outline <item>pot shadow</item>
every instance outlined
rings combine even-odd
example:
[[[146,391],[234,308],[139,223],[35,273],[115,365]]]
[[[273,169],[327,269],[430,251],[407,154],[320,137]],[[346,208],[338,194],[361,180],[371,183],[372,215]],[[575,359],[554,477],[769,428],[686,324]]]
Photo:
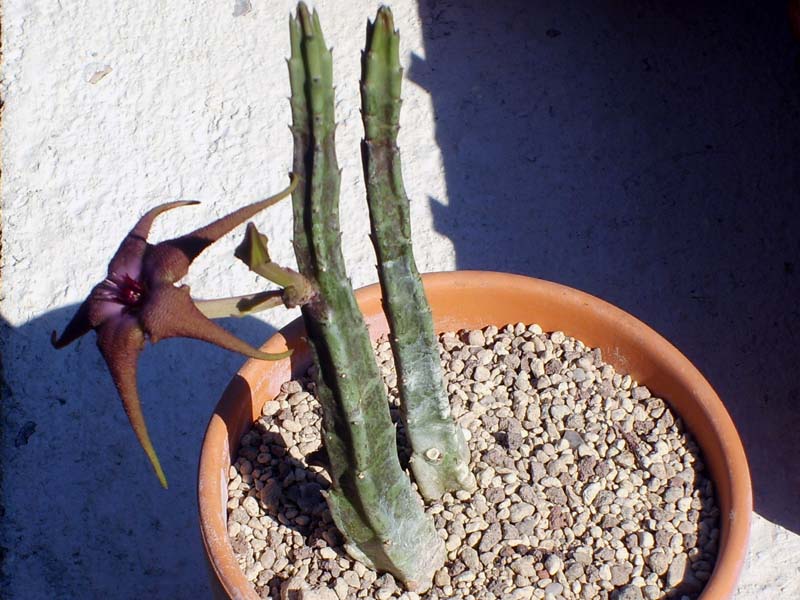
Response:
[[[762,3],[687,2],[595,3],[507,0],[489,4],[479,1],[419,0],[426,59],[412,55],[408,78],[431,93],[449,200],[429,198],[436,230],[452,239],[458,268],[510,271],[556,281],[602,297],[648,323],[684,352],[716,388],[742,435],[752,472],[756,510],[764,517],[800,534],[800,509],[796,501],[800,483],[800,416],[795,366],[799,361],[797,299],[800,295],[800,213],[795,206],[800,180],[795,158],[800,154],[800,53],[781,3],[767,10]]]
[[[169,481],[169,489],[163,491],[132,431],[91,333],[60,352],[50,346],[50,332],[62,329],[78,307],[74,305],[49,312],[17,327],[0,317],[3,368],[2,391],[3,452],[2,463],[2,550],[5,575],[13,573],[15,585],[25,585],[23,596],[2,587],[2,597],[59,598],[68,590],[83,590],[86,597],[151,598],[191,598],[208,596],[209,590],[197,520],[196,489],[197,458],[208,419],[227,382],[246,358],[200,342],[171,339],[147,348],[140,360],[138,384],[149,431]],[[272,327],[254,318],[221,320],[223,326],[256,346],[275,332]]]

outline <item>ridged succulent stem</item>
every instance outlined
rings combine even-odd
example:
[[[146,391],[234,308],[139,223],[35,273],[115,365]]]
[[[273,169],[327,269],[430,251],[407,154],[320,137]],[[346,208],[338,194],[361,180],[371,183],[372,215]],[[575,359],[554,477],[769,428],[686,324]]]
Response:
[[[346,539],[346,548],[353,557],[378,570],[390,572],[410,589],[421,593],[430,587],[433,574],[444,562],[444,546],[398,460],[395,429],[390,417],[388,403],[367,331],[345,271],[341,247],[338,208],[340,175],[335,154],[332,73],[332,59],[324,41],[317,16],[300,3],[296,17],[290,20],[292,54],[289,63],[294,144],[294,171],[300,182],[293,195],[295,251],[300,272],[315,284],[320,294],[301,308],[317,368],[315,381],[323,412],[323,438],[329,458],[332,486],[326,496],[335,523]]]
[[[394,28],[391,10],[382,6],[374,22],[367,26],[367,49],[362,58],[362,115],[366,136],[362,143],[362,155],[373,242],[378,259],[378,267],[384,307],[390,329],[390,341],[398,374],[398,385],[407,438],[412,448],[411,467],[420,491],[427,500],[439,499],[445,492],[461,490],[473,491],[477,485],[469,467],[469,454],[463,433],[451,415],[431,313],[413,255],[409,214],[410,210],[402,179],[400,154],[397,141],[401,103],[402,70],[399,63],[399,34]]]

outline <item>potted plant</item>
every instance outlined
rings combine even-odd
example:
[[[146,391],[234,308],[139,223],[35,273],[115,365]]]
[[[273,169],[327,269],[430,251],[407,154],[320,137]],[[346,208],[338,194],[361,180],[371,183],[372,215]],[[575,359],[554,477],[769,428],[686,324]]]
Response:
[[[702,598],[731,598],[746,552],[751,508],[751,488],[745,456],[734,426],[718,396],[696,368],[676,348],[645,324],[619,309],[591,295],[550,282],[517,275],[466,271],[423,275],[425,290],[432,309],[436,332],[478,329],[491,325],[537,322],[544,330],[563,331],[601,350],[606,360],[620,371],[630,373],[669,403],[695,437],[712,478],[722,516],[719,552],[712,576],[705,585]],[[270,353],[295,348],[291,361],[268,362],[249,360],[227,387],[211,419],[201,453],[198,477],[198,491],[201,531],[217,597],[255,599],[260,597],[240,567],[227,534],[229,468],[235,463],[242,436],[262,414],[263,407],[281,393],[281,384],[303,374],[311,363],[310,351],[304,343],[304,325],[299,319],[271,338],[262,349]],[[383,310],[380,287],[373,285],[355,292],[372,339],[387,335],[388,327]]]
[[[445,544],[398,460],[395,430],[370,342],[387,333],[398,374],[402,421],[410,449],[409,465],[418,491],[428,501],[437,501],[453,493],[467,498],[477,487],[463,430],[451,415],[434,333],[523,322],[565,332],[601,349],[613,364],[665,396],[698,439],[714,481],[723,516],[719,558],[705,588],[708,598],[729,596],[743,559],[750,509],[749,477],[743,451],[733,425],[712,389],[678,351],[640,322],[599,300],[555,284],[501,274],[458,273],[426,276],[424,288],[411,256],[410,227],[396,141],[400,103],[399,39],[389,10],[383,7],[367,29],[367,49],[363,55],[362,108],[365,130],[362,152],[373,240],[378,258],[380,289],[374,285],[354,295],[346,275],[340,248],[338,212],[339,173],[334,146],[332,61],[317,18],[301,3],[290,24],[292,52],[289,62],[294,148],[293,183],[282,194],[246,207],[186,236],[151,246],[145,239],[152,221],[161,212],[187,203],[171,203],[149,211],[123,242],[110,264],[108,277],[96,287],[54,345],[61,347],[93,328],[135,432],[163,485],[167,483],[147,434],[135,387],[136,361],[145,341],[183,335],[205,340],[252,357],[227,390],[209,426],[201,456],[198,489],[202,532],[215,583],[223,597],[258,597],[237,564],[226,532],[227,476],[242,436],[285,382],[301,375],[314,363],[314,389],[322,408],[322,435],[330,487],[324,492],[331,517],[344,539],[344,548],[352,558],[381,572],[391,573],[411,593],[426,593],[453,548]],[[295,252],[300,273],[271,262],[264,237],[251,224],[235,256],[283,289],[230,299],[194,302],[187,288],[173,285],[186,273],[189,264],[206,246],[288,193],[292,195]],[[281,304],[301,307],[303,317],[256,351],[211,322],[214,316],[241,315]],[[629,585],[615,593],[619,599],[642,597],[638,587]],[[325,589],[309,590],[297,587],[297,597],[325,597]],[[622,429],[617,446],[636,443]],[[546,566],[552,576],[559,571],[557,556]],[[556,582],[542,593],[561,593]]]

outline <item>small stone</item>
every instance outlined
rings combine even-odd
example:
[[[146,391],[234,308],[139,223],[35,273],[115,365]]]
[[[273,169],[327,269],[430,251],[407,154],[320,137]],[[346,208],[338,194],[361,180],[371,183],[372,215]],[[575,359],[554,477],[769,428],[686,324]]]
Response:
[[[248,496],[242,501],[242,506],[246,512],[249,517],[256,517],[260,513],[258,502],[254,497]]]
[[[684,578],[687,560],[687,556],[684,552],[675,556],[667,571],[666,582],[669,587],[674,587],[680,583]]]
[[[548,488],[546,491],[546,498],[552,503],[556,505],[566,505],[567,501],[567,496],[565,491],[561,488]]]
[[[514,388],[520,392],[524,392],[531,389],[531,385],[529,377],[526,373],[521,373],[514,379]]]
[[[552,582],[545,587],[545,593],[552,596],[556,596],[560,595],[563,591],[563,584],[556,582]]]
[[[282,498],[283,492],[282,485],[277,480],[273,480],[268,483],[260,490],[259,495],[260,501],[267,509],[275,510],[279,507],[281,496]]]
[[[528,517],[532,516],[535,512],[535,508],[533,505],[523,502],[521,502],[514,505],[510,508],[510,519],[511,523],[518,523]]]
[[[583,565],[590,565],[593,560],[593,554],[591,549],[585,546],[581,546],[575,550],[573,556],[575,561]]]
[[[625,585],[625,586],[615,591],[611,596],[611,600],[643,600],[642,592],[640,588],[634,585]]]
[[[436,573],[434,577],[434,583],[437,587],[442,588],[451,584],[451,579],[449,574],[446,568],[440,568]]]
[[[584,441],[581,435],[577,431],[571,430],[565,430],[563,434],[563,439],[565,439],[571,448],[575,449],[582,445]]]
[[[235,538],[240,533],[241,529],[241,523],[237,521],[233,520],[229,520],[228,525],[228,536],[231,538]]]
[[[580,481],[586,481],[594,475],[594,469],[597,463],[597,459],[593,456],[583,456],[578,462],[578,477]]]
[[[460,554],[461,559],[468,569],[476,572],[480,570],[481,568],[478,552],[472,548],[467,546],[463,548]]]
[[[348,594],[348,590],[349,586],[343,579],[339,578],[334,585],[334,590],[339,600],[346,600]]]
[[[259,561],[265,569],[271,569],[275,562],[277,557],[275,552],[272,548],[266,547],[263,551],[259,559]]]
[[[665,502],[675,502],[683,497],[683,489],[676,487],[670,487],[664,494],[664,498]]]
[[[533,578],[537,576],[535,565],[536,559],[532,556],[523,556],[513,561],[510,566],[511,570],[515,573],[524,577]]]
[[[560,360],[554,358],[548,361],[545,365],[545,375],[552,375],[557,373],[562,369],[562,364]]]
[[[654,537],[652,533],[648,531],[639,531],[639,546],[643,548],[650,548],[654,547],[655,543]]]
[[[262,415],[266,417],[270,417],[276,414],[280,409],[280,403],[276,401],[267,401],[262,408]]]
[[[336,551],[329,547],[325,547],[320,549],[320,555],[323,559],[328,560],[335,560],[338,556]]]
[[[467,338],[467,343],[472,346],[484,346],[486,342],[483,332],[479,330],[473,330],[468,333]]]
[[[295,433],[299,432],[303,429],[303,425],[296,421],[287,419],[282,422],[281,426],[286,430],[290,432]]]
[[[633,567],[629,562],[622,562],[611,567],[611,583],[615,586],[622,586],[628,583],[630,580]]]
[[[670,564],[670,558],[666,552],[658,550],[656,550],[649,555],[646,562],[653,572],[660,576],[666,573]]]
[[[531,481],[535,483],[540,481],[544,477],[546,476],[546,467],[540,462],[532,460],[530,464],[529,470],[531,478]]]
[[[487,552],[494,549],[495,545],[502,539],[502,531],[500,523],[493,523],[483,534],[479,546],[479,552]]]
[[[250,581],[255,581],[260,573],[263,569],[263,566],[258,562],[254,562],[250,567],[246,569],[245,574],[246,579]]]
[[[538,523],[536,519],[531,517],[523,520],[518,524],[516,526],[518,531],[520,535],[524,535],[531,536],[535,534],[535,530]],[[553,511],[551,511],[551,517],[552,519],[553,512],[558,507],[554,507]],[[559,528],[551,522],[551,527]]]
[[[343,580],[347,583],[350,588],[359,589],[361,585],[361,580],[358,574],[354,571],[345,571],[341,576]],[[355,564],[360,564],[359,562]]]
[[[377,600],[388,600],[392,595],[394,591],[392,588],[386,587],[382,587],[377,590],[376,595]]]
[[[563,568],[563,563],[560,557],[554,554],[550,554],[546,559],[544,563],[545,568],[550,575],[552,576],[559,572]]]
[[[599,493],[602,489],[602,485],[596,482],[595,483],[591,483],[585,486],[583,490],[582,495],[583,500],[586,505],[591,505]]]
[[[551,508],[550,514],[548,519],[550,527],[553,530],[561,529],[569,525],[569,518],[570,513],[560,505],[556,505]],[[526,523],[527,519],[521,523]]]
[[[577,581],[584,577],[584,569],[582,564],[576,562],[571,564],[565,573],[568,581]]]
[[[532,586],[524,586],[522,587],[518,587],[513,593],[511,597],[512,600],[530,600],[534,598],[535,588]]]
[[[646,585],[642,590],[645,600],[657,600],[662,597],[661,592],[658,586],[654,585]]]
[[[480,382],[484,382],[488,381],[491,377],[491,373],[489,369],[484,366],[478,366],[473,373],[473,377],[475,381]]]

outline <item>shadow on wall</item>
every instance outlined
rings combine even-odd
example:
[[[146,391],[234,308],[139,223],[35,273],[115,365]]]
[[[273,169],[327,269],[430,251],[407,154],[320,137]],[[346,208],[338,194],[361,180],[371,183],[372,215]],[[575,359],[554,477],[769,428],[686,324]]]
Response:
[[[753,474],[757,512],[768,519],[800,533],[800,415],[797,380],[800,282],[800,216],[796,207],[800,184],[800,49],[791,37],[784,3],[674,2],[600,3],[506,0],[497,2],[420,0],[426,58],[413,57],[409,78],[429,91],[435,109],[436,135],[445,165],[449,204],[430,198],[437,230],[453,239],[458,268],[512,271],[557,281],[595,294],[638,316],[672,341],[700,368],[725,401],[743,437]]]
[[[150,433],[171,486],[163,491],[134,435],[91,333],[60,352],[50,346],[50,331],[62,329],[77,309],[77,304],[50,312],[15,329],[0,317],[4,377],[2,393],[3,446],[2,551],[6,573],[14,572],[14,590],[2,590],[3,597],[60,598],[65,591],[85,589],[85,597],[158,598],[197,598],[207,596],[209,588],[197,522],[196,471],[202,437],[217,400],[244,358],[198,341],[168,340],[147,348],[140,359],[139,390]],[[257,346],[274,333],[274,329],[255,318],[221,320],[223,326]],[[7,381],[22,382],[10,389]]]

